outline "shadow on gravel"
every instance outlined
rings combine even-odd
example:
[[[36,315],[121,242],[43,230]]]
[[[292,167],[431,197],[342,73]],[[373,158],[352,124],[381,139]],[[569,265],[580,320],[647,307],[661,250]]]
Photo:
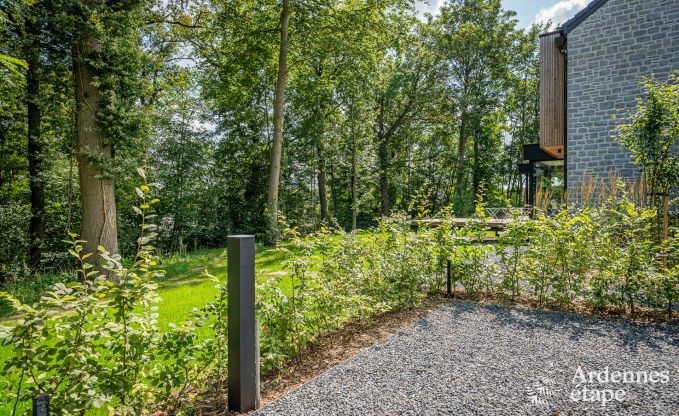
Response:
[[[526,336],[532,336],[540,343],[540,332],[535,330],[551,330],[558,331],[574,341],[594,336],[610,336],[610,330],[614,330],[618,336],[617,341],[628,350],[634,352],[641,345],[660,351],[663,345],[670,344],[679,347],[679,327],[661,324],[646,324],[642,325],[623,320],[604,319],[592,317],[587,317],[571,313],[538,309],[521,308],[516,306],[494,305],[484,305],[474,303],[465,308],[451,308],[451,315],[460,320],[465,315],[483,312],[492,314],[497,323],[517,331],[521,331]],[[606,334],[602,330],[602,324],[606,327]]]
[[[396,415],[561,415],[659,415],[677,416],[679,407],[679,327],[659,324],[637,324],[623,320],[604,319],[563,312],[456,300],[429,314],[402,331],[333,368],[290,393],[272,402],[257,412],[257,416]],[[631,372],[667,371],[670,376],[666,383],[638,382],[626,384],[595,380],[579,382],[578,371],[598,373],[612,371]],[[624,400],[605,403],[595,400],[573,399],[573,393],[599,391],[624,389]]]

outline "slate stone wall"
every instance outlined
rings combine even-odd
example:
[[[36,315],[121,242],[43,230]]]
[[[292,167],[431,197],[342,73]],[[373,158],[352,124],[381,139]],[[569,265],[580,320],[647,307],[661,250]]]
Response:
[[[624,176],[636,176],[638,172],[626,150],[620,147],[614,139],[615,129],[626,113],[635,106],[635,98],[642,96],[641,77],[653,74],[660,80],[665,80],[672,71],[679,70],[679,0],[610,0],[567,35],[567,182],[569,193],[576,194],[584,175],[608,177],[610,170]]]

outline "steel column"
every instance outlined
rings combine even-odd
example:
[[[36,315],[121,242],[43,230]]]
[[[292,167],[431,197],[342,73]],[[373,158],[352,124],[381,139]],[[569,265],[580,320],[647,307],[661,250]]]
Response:
[[[254,271],[255,257],[255,239],[253,235],[234,235],[228,237],[228,280],[227,284],[228,298],[228,409],[243,413],[256,409],[256,354],[255,331],[255,275]]]

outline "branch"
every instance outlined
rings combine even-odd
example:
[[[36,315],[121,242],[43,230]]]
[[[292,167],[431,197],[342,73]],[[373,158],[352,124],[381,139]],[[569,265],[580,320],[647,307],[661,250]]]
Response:
[[[192,29],[206,28],[207,27],[196,23],[189,24],[178,21],[161,19],[159,20],[150,20],[145,23],[149,26],[157,24],[166,24],[180,26],[185,28]]]
[[[404,107],[402,111],[394,122],[385,134],[385,137],[391,137],[400,126],[401,126],[417,98],[416,96],[420,80],[421,80],[421,67],[418,63],[417,74],[412,86],[411,92],[408,96],[408,101]]]
[[[200,23],[204,14],[203,11],[199,11],[191,23],[186,23],[176,20],[169,19],[172,14],[166,14],[166,15],[154,20],[147,20],[146,25],[165,24],[174,25],[190,29],[207,28]]]

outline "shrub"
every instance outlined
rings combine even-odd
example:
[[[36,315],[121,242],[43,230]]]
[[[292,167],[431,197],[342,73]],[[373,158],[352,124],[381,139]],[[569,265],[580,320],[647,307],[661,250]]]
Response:
[[[677,301],[679,277],[679,246],[675,229],[668,242],[668,268],[663,267],[659,254],[664,250],[654,238],[655,211],[635,205],[624,190],[609,197],[601,206],[579,209],[566,207],[552,217],[538,213],[534,219],[514,217],[501,234],[495,246],[479,243],[488,233],[485,210],[478,204],[474,217],[462,230],[454,231],[451,212],[445,210],[441,227],[411,230],[407,216],[401,212],[382,219],[370,232],[346,232],[340,229],[325,229],[305,235],[283,223],[282,232],[289,243],[278,249],[286,253],[285,273],[260,279],[256,289],[256,309],[261,325],[261,356],[264,371],[273,369],[284,360],[300,356],[306,346],[349,320],[419,304],[427,294],[441,290],[444,265],[449,260],[455,283],[471,292],[500,293],[515,299],[523,295],[533,296],[538,302],[587,303],[596,307],[627,307],[632,314],[637,306],[670,306]],[[148,223],[149,191],[140,191],[141,234],[135,259],[126,267],[120,257],[101,252],[107,263],[101,272],[86,263],[80,242],[71,235],[70,252],[80,263],[81,282],[58,283],[32,307],[7,294],[1,295],[19,311],[17,326],[1,326],[0,337],[13,351],[2,372],[14,408],[29,401],[38,392],[49,392],[54,409],[66,415],[83,414],[87,409],[107,407],[112,414],[137,414],[156,410],[172,414],[185,407],[210,379],[223,379],[227,352],[227,288],[222,284],[215,299],[201,310],[194,310],[186,320],[161,333],[156,325],[158,297],[154,281],[163,273],[156,269],[153,242],[155,226]],[[199,341],[195,329],[209,323],[209,338]]]
[[[0,326],[0,335],[4,345],[11,347],[12,353],[2,370],[3,379],[7,381],[12,413],[16,413],[19,403],[27,403],[39,392],[50,393],[52,409],[66,415],[81,415],[88,409],[108,407],[111,414],[140,414],[142,410],[157,406],[172,407],[179,397],[174,393],[184,392],[213,356],[212,340],[196,343],[195,327],[202,324],[205,315],[195,314],[194,319],[175,326],[169,331],[161,335],[156,325],[158,297],[154,280],[161,272],[155,269],[156,261],[150,243],[155,236],[153,224],[147,223],[149,206],[158,200],[146,201],[150,188],[142,186],[140,208],[135,208],[142,218],[137,254],[129,267],[124,266],[119,255],[111,255],[100,246],[100,254],[106,263],[100,271],[85,261],[91,254],[83,254],[81,242],[71,233],[70,252],[79,261],[81,281],[66,284],[58,283],[32,307],[4,292],[0,295],[18,311],[19,319],[15,326]]]
[[[0,240],[0,284],[10,284],[15,282],[30,274],[26,262],[25,253],[27,253],[30,242],[24,219],[30,217],[30,207],[13,201],[8,201],[0,204],[0,235],[4,236]]]

